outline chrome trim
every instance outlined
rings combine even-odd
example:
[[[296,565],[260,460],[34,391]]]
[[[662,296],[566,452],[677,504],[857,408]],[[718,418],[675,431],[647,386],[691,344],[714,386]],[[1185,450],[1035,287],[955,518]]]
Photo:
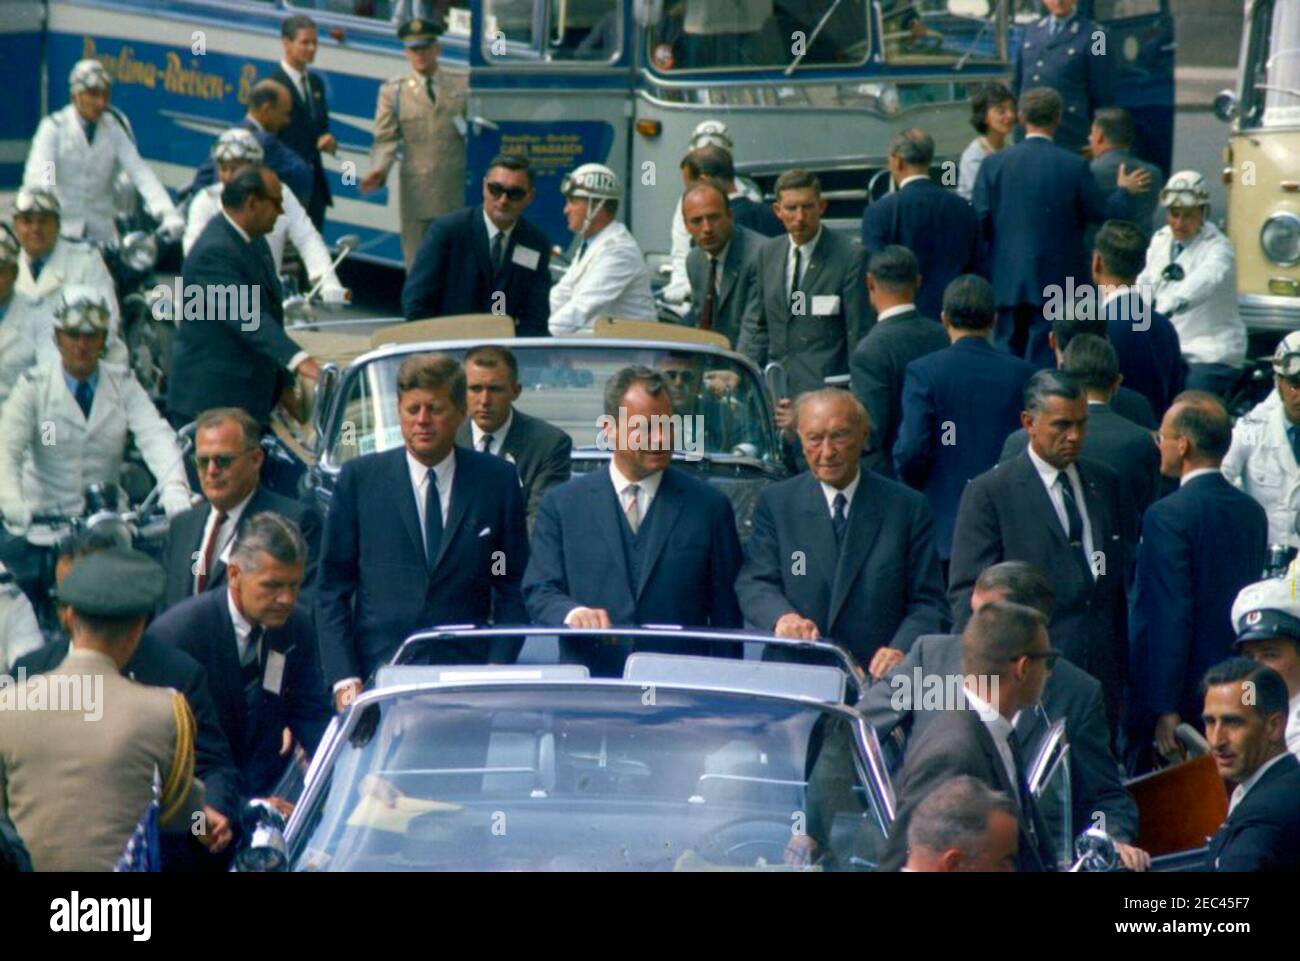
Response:
[[[1288,331],[1300,329],[1300,297],[1291,297],[1271,295],[1238,294],[1239,315],[1249,329],[1258,330],[1279,330]]]
[[[1260,226],[1259,241],[1264,256],[1271,262],[1281,267],[1290,267],[1300,264],[1300,249],[1294,258],[1287,260],[1277,260],[1269,252],[1264,243],[1264,232],[1273,221],[1291,221],[1293,229],[1300,233],[1300,216],[1288,210],[1282,210],[1269,215]]]
[[[1031,795],[1036,797],[1041,789],[1043,780],[1053,767],[1057,755],[1068,744],[1065,719],[1060,719],[1053,723],[1040,743],[1040,747],[1029,766],[1026,779],[1026,785]]]

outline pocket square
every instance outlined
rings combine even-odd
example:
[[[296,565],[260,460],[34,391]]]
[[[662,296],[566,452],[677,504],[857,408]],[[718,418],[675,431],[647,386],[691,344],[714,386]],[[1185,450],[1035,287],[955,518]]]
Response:
[[[477,536],[480,538],[490,535],[491,531],[491,527],[489,526],[482,529]]]

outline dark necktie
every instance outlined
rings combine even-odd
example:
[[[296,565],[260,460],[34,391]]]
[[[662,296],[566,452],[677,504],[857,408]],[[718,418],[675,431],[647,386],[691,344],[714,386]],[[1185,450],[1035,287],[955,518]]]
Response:
[[[836,494],[833,500],[832,525],[836,542],[837,552],[842,549],[847,530],[847,518],[846,514],[847,500],[846,496],[841,492]]]
[[[217,511],[214,519],[212,528],[203,550],[200,569],[196,577],[195,588],[195,594],[202,594],[206,588],[216,551],[216,546],[223,526],[228,516],[223,511]]]
[[[93,402],[93,391],[88,381],[78,381],[75,393],[75,399],[85,417],[89,419],[91,409]]]
[[[246,705],[250,719],[260,700],[262,676],[261,663],[261,646],[265,631],[264,626],[259,625],[252,627],[244,655],[241,661],[241,674]]]
[[[436,474],[433,468],[428,468],[425,504],[426,559],[429,570],[434,568],[440,549],[443,531],[443,524],[441,504]]]
[[[789,300],[792,312],[794,311],[796,293],[800,290],[800,277],[802,265],[801,252],[800,248],[796,246],[794,254],[793,272],[792,273]]]
[[[491,453],[491,447],[494,441],[494,435],[490,434],[484,434],[480,441],[480,451],[486,453]]]
[[[30,268],[33,280],[38,280],[44,265],[44,261],[41,259],[32,259],[30,262]]]
[[[504,252],[505,240],[505,233],[502,231],[498,231],[493,239],[491,247],[491,256],[494,278],[501,273]]]
[[[705,330],[712,330],[713,318],[715,308],[718,258],[710,255],[709,259],[710,263],[705,296],[699,315],[699,328]]]
[[[579,247],[577,255],[575,259],[575,263],[580,262],[584,256],[588,243],[587,239],[583,239]]]
[[[434,79],[431,77],[425,77],[425,88],[428,96],[431,102],[436,105],[437,103],[437,99]]]
[[[1174,242],[1172,249],[1171,262],[1176,260],[1181,254],[1184,248],[1183,244],[1178,242]]]
[[[1287,428],[1287,432],[1293,454],[1297,462],[1300,463],[1300,427],[1294,425]]]
[[[314,105],[308,73],[305,70],[301,75],[301,94],[305,104],[309,119],[315,120]]]
[[[85,121],[85,133],[88,144],[93,144],[97,126],[97,121]]]
[[[1036,827],[1036,803],[1028,788],[1027,779],[1028,773],[1014,732],[1007,738],[1015,770],[1017,798],[1021,815],[1020,824],[1033,843],[1035,856],[1040,856],[1041,852]]]
[[[1091,565],[1084,546],[1083,537],[1084,533],[1082,517],[1078,507],[1073,487],[1064,471],[1060,471],[1057,476],[1056,485],[1061,492],[1068,525],[1068,539],[1071,547],[1077,549],[1078,556],[1082,561],[1090,576]]]

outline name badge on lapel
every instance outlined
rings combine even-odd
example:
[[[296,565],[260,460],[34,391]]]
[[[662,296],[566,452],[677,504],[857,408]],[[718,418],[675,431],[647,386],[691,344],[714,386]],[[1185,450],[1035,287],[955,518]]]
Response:
[[[539,251],[529,248],[516,245],[512,253],[511,262],[529,270],[536,270],[540,260],[540,255]]]
[[[270,693],[277,696],[281,693],[286,660],[286,653],[274,650],[268,652],[263,681],[263,688]]]
[[[811,306],[811,312],[813,316],[832,316],[840,313],[840,295],[813,295]]]

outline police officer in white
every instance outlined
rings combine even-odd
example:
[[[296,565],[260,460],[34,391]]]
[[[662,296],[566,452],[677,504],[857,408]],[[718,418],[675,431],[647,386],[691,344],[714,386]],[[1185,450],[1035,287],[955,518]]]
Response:
[[[118,483],[129,437],[133,437],[151,473],[163,483],[160,502],[169,517],[189,508],[191,499],[175,435],[129,369],[101,362],[108,322],[107,306],[97,290],[71,285],[65,288],[54,318],[59,359],[42,361],[20,378],[0,413],[0,510],[11,533],[21,534],[31,526],[33,513],[80,513],[84,508],[84,488],[93,483]]]
[[[14,200],[14,231],[21,248],[15,290],[29,300],[32,313],[32,335],[38,357],[51,360],[57,356],[54,338],[54,314],[62,289],[68,284],[90,287],[98,291],[109,305],[110,317],[107,360],[125,366],[128,362],[128,351],[120,335],[118,307],[114,282],[98,250],[91,244],[60,235],[61,205],[53,189],[42,187],[23,187]]]
[[[35,363],[36,356],[32,333],[35,310],[33,302],[15,290],[20,250],[17,240],[5,224],[0,224],[0,404],[6,398],[20,375]]]
[[[1237,634],[1235,645],[1241,654],[1269,667],[1278,673],[1286,684],[1289,702],[1285,732],[1287,751],[1300,758],[1300,602],[1296,598],[1293,586],[1298,564],[1293,562],[1291,570],[1281,578],[1271,578],[1249,585],[1240,591],[1234,603],[1231,616]]]
[[[1291,333],[1279,343],[1272,361],[1276,390],[1235,424],[1230,448],[1220,467],[1227,479],[1259,502],[1268,515],[1270,543],[1300,547],[1300,538],[1295,529],[1300,503],[1300,330]]]
[[[278,273],[281,268],[286,240],[291,239],[304,263],[313,284],[324,278],[320,293],[324,303],[342,304],[350,300],[350,293],[341,283],[333,267],[329,252],[320,234],[310,220],[305,208],[290,189],[283,192],[283,211],[266,237]],[[219,180],[195,194],[190,202],[182,246],[186,255],[209,221],[221,211],[220,195],[224,185],[246,166],[263,163],[264,151],[251,132],[241,127],[227,129],[217,138],[211,153]]]
[[[185,224],[158,177],[140,156],[126,115],[110,106],[111,78],[99,60],[79,60],[69,76],[72,103],[42,119],[34,137],[24,171],[23,186],[55,187],[62,201],[66,231],[74,236],[84,236],[98,244],[117,240],[113,184],[119,169],[127,174],[144,199],[147,209],[159,221],[167,239],[179,240]]]
[[[656,320],[657,316],[650,284],[650,275],[641,249],[625,225],[615,219],[622,196],[622,188],[614,172],[601,164],[583,164],[562,180],[561,191],[566,199],[564,210],[570,230],[582,238],[575,258],[559,282],[551,288],[549,329],[553,336],[591,331],[598,317],[611,317],[630,320]]]
[[[1246,328],[1238,313],[1234,250],[1230,239],[1209,220],[1209,193],[1203,177],[1195,171],[1181,171],[1170,177],[1159,197],[1166,210],[1167,224],[1155,233],[1148,247],[1145,267],[1135,282],[1140,291],[1154,299],[1155,309],[1168,316],[1179,335],[1181,350],[1190,368],[1185,387],[1226,395],[1243,364],[1247,348]]]

